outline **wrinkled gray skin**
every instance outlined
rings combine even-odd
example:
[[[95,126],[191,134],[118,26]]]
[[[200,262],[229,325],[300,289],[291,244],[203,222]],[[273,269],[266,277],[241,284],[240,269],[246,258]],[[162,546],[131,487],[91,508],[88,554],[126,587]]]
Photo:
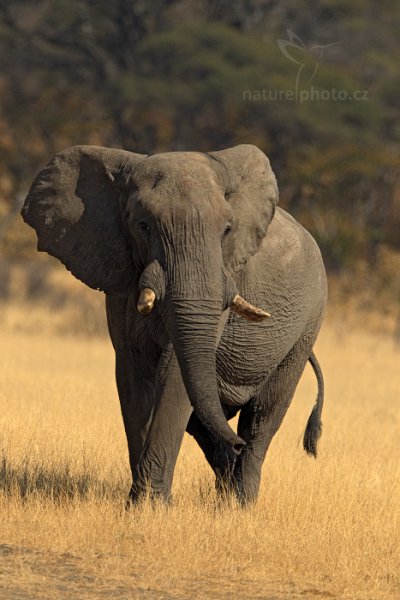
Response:
[[[307,361],[311,360],[319,381],[319,395],[305,432],[304,448],[314,456],[319,435],[323,390],[322,375],[312,349],[320,328],[326,301],[326,277],[320,253],[314,239],[290,215],[276,207],[278,194],[275,177],[264,154],[254,146],[244,145],[214,153],[172,152],[147,157],[125,151],[78,145],[57,155],[34,181],[22,212],[24,220],[37,230],[39,248],[59,258],[74,275],[91,287],[105,291],[108,325],[116,356],[116,378],[128,443],[133,482],[130,497],[135,502],[149,486],[153,496],[169,500],[175,464],[185,429],[195,437],[215,473],[218,488],[234,492],[243,503],[257,498],[262,464],[269,445],[283,419]],[[270,319],[259,323],[246,320],[228,308],[238,292],[249,302],[271,313]],[[157,296],[151,314],[140,314],[136,306],[141,289],[150,287]],[[226,421],[239,412],[238,433],[234,432]]]

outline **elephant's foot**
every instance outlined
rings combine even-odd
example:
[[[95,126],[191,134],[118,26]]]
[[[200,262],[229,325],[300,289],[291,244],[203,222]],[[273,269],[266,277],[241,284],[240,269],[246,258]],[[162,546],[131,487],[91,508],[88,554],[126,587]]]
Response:
[[[259,486],[259,479],[256,475],[253,479],[252,477],[243,478],[241,466],[241,456],[239,456],[233,461],[230,460],[224,463],[223,468],[221,468],[221,462],[215,470],[216,478],[215,483],[217,494],[222,501],[229,501],[234,500],[239,506],[244,507],[252,505],[256,502],[258,496]]]
[[[215,488],[218,496],[221,501],[229,501],[231,498],[236,496],[236,488],[234,474],[236,460],[236,456],[232,457],[221,444],[217,443],[215,447],[213,469],[216,477],[215,482]]]
[[[225,503],[233,500],[235,502],[241,507],[245,507],[254,504],[256,500],[256,496],[245,492],[243,488],[235,478],[234,473],[229,473],[229,476],[221,476],[217,475],[215,485],[216,490],[219,500]]]
[[[217,494],[219,498],[224,499],[232,496],[235,492],[233,477],[233,471],[234,463],[230,464],[228,464],[224,470],[216,469],[215,472],[216,477],[215,482],[215,487]]]
[[[153,505],[158,505],[162,504],[167,506],[172,503],[172,495],[170,490],[155,490],[149,484],[145,487],[138,486],[136,483],[133,483],[130,490],[125,506],[126,511],[131,509],[131,508],[139,506],[145,502],[149,502]]]

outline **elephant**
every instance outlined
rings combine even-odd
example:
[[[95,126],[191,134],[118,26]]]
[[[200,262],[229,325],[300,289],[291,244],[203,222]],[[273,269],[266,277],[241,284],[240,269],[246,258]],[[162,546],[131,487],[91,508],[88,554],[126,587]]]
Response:
[[[318,395],[305,430],[303,445],[306,452],[316,457],[324,394],[322,373],[313,349],[324,315],[327,297],[326,274],[319,249],[313,237],[291,216],[278,206],[278,186],[267,156],[254,145],[245,144],[209,153],[182,151],[145,155],[123,150],[91,146],[73,146],[57,154],[34,180],[22,210],[23,219],[37,231],[38,249],[57,257],[74,276],[90,287],[104,292],[108,327],[116,358],[116,382],[127,439],[132,479],[129,502],[136,503],[146,494],[169,503],[175,465],[185,430],[195,438],[215,474],[217,491],[228,493],[244,505],[255,501],[258,495],[263,461],[272,439],[281,424],[307,362],[310,361],[318,380]],[[227,422],[238,414],[237,432]]]

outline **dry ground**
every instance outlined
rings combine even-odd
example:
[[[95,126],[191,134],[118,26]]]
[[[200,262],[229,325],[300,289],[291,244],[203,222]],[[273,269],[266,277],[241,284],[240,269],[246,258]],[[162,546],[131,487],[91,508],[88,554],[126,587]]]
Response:
[[[3,600],[76,598],[163,599],[191,598],[226,599],[283,599],[344,598],[377,600],[400,597],[400,354],[390,339],[327,324],[316,347],[325,372],[327,390],[323,434],[318,461],[306,457],[299,441],[315,397],[316,383],[308,367],[291,408],[267,455],[259,503],[248,510],[216,504],[211,473],[192,439],[186,439],[179,458],[174,485],[174,505],[169,508],[146,505],[128,514],[122,509],[129,485],[126,447],[113,376],[113,354],[108,340],[102,338],[80,339],[46,333],[46,313],[35,331],[17,331],[22,314],[10,312],[3,321],[0,348],[0,596]]]

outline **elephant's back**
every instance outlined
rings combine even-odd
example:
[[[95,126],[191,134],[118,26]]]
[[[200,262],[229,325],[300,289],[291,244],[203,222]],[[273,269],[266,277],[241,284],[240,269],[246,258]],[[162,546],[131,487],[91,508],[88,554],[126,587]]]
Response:
[[[267,271],[267,277],[271,276],[269,265],[273,266],[275,276],[279,274],[286,286],[291,283],[302,289],[306,280],[315,287],[315,292],[322,291],[326,285],[326,274],[320,250],[316,242],[310,233],[288,213],[281,208],[277,208],[275,216],[261,245],[260,251],[249,260],[247,267],[251,273],[255,270]]]
[[[275,309],[275,317],[284,316],[286,320],[304,321],[308,314],[313,314],[318,311],[318,307],[325,304],[327,295],[325,270],[319,248],[311,234],[305,229],[290,215],[279,207],[257,254],[250,258],[240,277],[239,284],[239,291],[252,302],[271,312]]]

